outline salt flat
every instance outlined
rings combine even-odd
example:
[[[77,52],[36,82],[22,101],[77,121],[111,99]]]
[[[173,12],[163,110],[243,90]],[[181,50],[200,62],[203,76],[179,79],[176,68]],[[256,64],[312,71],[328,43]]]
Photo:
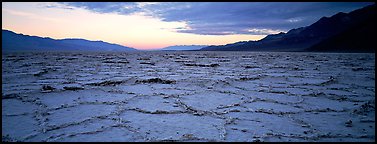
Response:
[[[273,52],[188,52],[137,52],[123,53],[65,52],[3,53],[2,58],[2,141],[240,141],[244,142],[261,141],[334,141],[341,142],[346,141],[375,142],[375,55],[362,53],[295,53]]]

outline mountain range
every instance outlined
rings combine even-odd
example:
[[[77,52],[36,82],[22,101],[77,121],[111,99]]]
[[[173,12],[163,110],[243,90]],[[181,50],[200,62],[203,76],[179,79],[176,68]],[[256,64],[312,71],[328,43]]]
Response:
[[[302,52],[306,51],[311,52],[375,52],[376,43],[375,38],[376,40],[376,5],[375,4],[347,13],[340,12],[330,17],[323,17],[316,22],[308,26],[289,30],[287,33],[283,33],[268,35],[263,39],[256,41],[244,41],[231,44],[216,46],[210,46],[199,49],[205,51],[297,51]]]
[[[206,47],[209,45],[176,45],[174,46],[169,46],[161,49],[159,50],[168,51],[172,51],[187,50],[198,50],[204,47]]]
[[[117,44],[113,44],[101,41],[91,41],[83,39],[54,39],[46,37],[45,38],[36,36],[32,36],[20,34],[7,30],[2,30],[2,51],[137,51],[136,49],[119,45]]]
[[[375,4],[347,13],[340,12],[330,17],[323,17],[316,22],[308,26],[292,29],[286,33],[282,32],[281,33],[268,35],[261,40],[253,41],[242,41],[230,44],[216,46],[196,45],[181,45],[171,46],[160,49],[161,50],[189,50],[212,51],[286,51],[309,52],[371,52],[375,53],[376,41],[376,4]],[[136,49],[116,44],[100,41],[93,41],[82,39],[54,39],[46,37],[31,36],[17,33],[2,29],[2,51],[137,51]]]

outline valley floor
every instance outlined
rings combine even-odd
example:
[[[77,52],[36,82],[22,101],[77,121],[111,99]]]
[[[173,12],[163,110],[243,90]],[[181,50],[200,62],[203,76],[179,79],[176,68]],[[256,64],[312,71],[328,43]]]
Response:
[[[140,52],[118,53],[3,53],[2,58],[2,141],[239,141],[243,142],[260,141],[301,141],[318,142],[323,141],[340,142],[344,141],[375,142],[375,54],[337,53],[226,52]]]

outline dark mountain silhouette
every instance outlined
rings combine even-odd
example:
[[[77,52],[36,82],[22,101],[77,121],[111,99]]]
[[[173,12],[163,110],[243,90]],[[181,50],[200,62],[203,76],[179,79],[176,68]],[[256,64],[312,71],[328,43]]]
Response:
[[[203,50],[212,50],[235,51],[301,51],[346,52],[373,52],[376,45],[374,41],[375,37],[375,4],[351,12],[347,14],[342,12],[336,14],[330,17],[322,17],[321,19],[309,26],[290,30],[286,33],[282,33],[269,35],[262,39],[257,41],[238,42],[238,43],[216,46],[211,46],[200,49]]]
[[[91,41],[83,39],[63,39],[59,40],[53,39],[47,37],[45,38],[36,36],[32,36],[20,34],[17,34],[11,31],[7,30],[2,30],[2,51],[136,51],[136,49],[114,44],[109,43],[101,41]]]
[[[369,20],[364,20],[350,28],[334,36],[324,40],[319,43],[316,44],[307,49],[306,51],[325,52],[371,52],[375,53],[376,43],[376,18],[374,17],[370,17]]]
[[[165,50],[163,51],[169,50],[173,51],[182,50],[198,50],[204,47],[206,47],[209,45],[176,45],[174,46],[170,46],[160,49],[161,50]]]

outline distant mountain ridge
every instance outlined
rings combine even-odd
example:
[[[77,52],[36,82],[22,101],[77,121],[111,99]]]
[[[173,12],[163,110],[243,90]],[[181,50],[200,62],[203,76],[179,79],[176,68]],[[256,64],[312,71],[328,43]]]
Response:
[[[2,30],[2,51],[137,51],[136,49],[119,45],[117,44],[113,44],[101,41],[91,41],[83,39],[54,39],[46,37],[31,36],[22,34],[18,34],[14,32],[7,30]]]
[[[159,49],[164,51],[169,50],[173,50],[171,51],[180,50],[198,50],[204,47],[206,47],[209,45],[176,45],[174,46],[169,46],[161,49]]]
[[[375,26],[376,22],[375,9],[376,5],[375,4],[347,13],[340,12],[330,17],[322,17],[321,19],[309,26],[292,29],[286,33],[282,33],[269,35],[262,39],[257,41],[238,42],[236,43],[218,46],[211,46],[203,48],[200,50],[211,51],[307,51],[338,52],[375,52],[374,48],[376,47],[375,39],[376,30]]]

